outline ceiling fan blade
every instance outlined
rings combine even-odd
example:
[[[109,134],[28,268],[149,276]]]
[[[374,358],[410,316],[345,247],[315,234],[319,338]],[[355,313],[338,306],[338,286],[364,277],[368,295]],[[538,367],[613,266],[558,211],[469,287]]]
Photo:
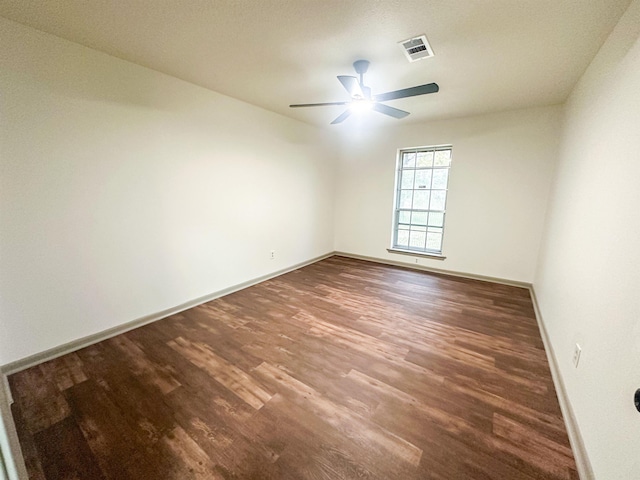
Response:
[[[331,124],[337,124],[342,122],[351,115],[351,111],[348,109],[344,111],[344,112],[331,122]]]
[[[347,105],[351,102],[329,102],[327,103],[322,103],[300,104],[295,104],[289,105],[291,109],[292,108],[307,107],[324,106]]]
[[[439,92],[439,86],[435,83],[431,83],[423,85],[394,91],[376,95],[372,98],[376,101],[386,101],[403,98],[427,94]]]
[[[360,85],[357,78],[353,76],[337,76],[338,80],[339,80],[350,95],[354,97],[364,98],[364,94]]]
[[[383,114],[391,116],[398,119],[403,118],[409,115],[411,113],[395,108],[383,104],[375,103],[372,108],[376,111]]]

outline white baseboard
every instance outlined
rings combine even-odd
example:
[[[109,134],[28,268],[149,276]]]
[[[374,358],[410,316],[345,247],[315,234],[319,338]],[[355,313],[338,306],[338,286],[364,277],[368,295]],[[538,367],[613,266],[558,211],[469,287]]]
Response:
[[[0,468],[5,469],[0,475],[1,479],[3,474],[7,480],[28,480],[27,472],[10,408],[12,401],[7,380],[5,375],[0,375],[0,453],[2,456],[0,463]]]
[[[529,283],[510,280],[499,278],[433,268],[427,266],[392,260],[366,256],[344,252],[334,251],[260,277],[255,278],[196,299],[183,303],[174,307],[139,318],[117,326],[58,346],[7,364],[0,366],[0,373],[6,375],[12,374],[107,339],[194,307],[283,274],[317,262],[335,255],[418,270],[496,283],[525,288],[532,287]]]
[[[151,323],[240,290],[330,257],[335,254],[331,252],[320,256],[262,276],[240,283],[207,295],[181,304],[125,323],[102,331],[61,345],[7,364],[0,366],[0,374],[9,375],[53,359],[126,332],[147,324]]]
[[[584,444],[570,401],[568,397],[562,376],[558,367],[557,359],[548,335],[533,286],[531,286],[530,290],[535,313],[551,372],[555,388],[574,456],[579,476],[581,480],[594,480],[595,478]]]
[[[417,270],[446,275],[507,285],[529,289],[531,287],[530,283],[494,277],[436,268],[414,263],[398,261],[390,259],[367,256],[339,251],[335,251],[334,255],[373,262],[382,264],[402,267]]]

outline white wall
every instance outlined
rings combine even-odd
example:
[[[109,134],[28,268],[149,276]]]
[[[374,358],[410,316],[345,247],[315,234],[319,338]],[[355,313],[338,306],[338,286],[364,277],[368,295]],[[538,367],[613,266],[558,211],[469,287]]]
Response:
[[[0,317],[0,365],[174,306],[333,251],[333,193],[334,155],[320,130],[156,72],[0,18]],[[271,249],[276,250],[277,259],[269,260]]]
[[[415,263],[413,258],[387,252],[391,241],[395,167],[398,148],[447,144],[453,144],[453,158],[450,176],[443,250],[445,261],[420,258],[419,263],[431,267],[522,282],[532,282],[538,255],[549,189],[557,154],[561,108],[557,106],[523,110],[422,124],[380,129],[367,135],[363,133],[344,136],[337,180],[336,221],[336,250],[379,258]]]
[[[633,393],[640,385],[640,147],[640,0],[635,0],[578,84],[567,104],[561,153],[539,268],[534,285],[543,317],[596,479],[607,480],[640,478],[640,415],[633,406]],[[578,369],[573,368],[571,359],[575,342],[583,348]]]

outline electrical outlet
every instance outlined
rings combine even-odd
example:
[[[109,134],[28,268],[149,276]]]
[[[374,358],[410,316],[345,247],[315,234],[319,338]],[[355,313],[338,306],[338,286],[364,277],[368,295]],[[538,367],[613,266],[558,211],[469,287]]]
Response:
[[[575,368],[577,368],[580,359],[581,349],[580,345],[576,343],[575,346],[573,356],[573,363]]]
[[[415,260],[416,265],[417,264],[419,263],[417,257]]]
[[[275,250],[271,250],[270,255],[270,259],[273,260],[275,259],[276,254]]]

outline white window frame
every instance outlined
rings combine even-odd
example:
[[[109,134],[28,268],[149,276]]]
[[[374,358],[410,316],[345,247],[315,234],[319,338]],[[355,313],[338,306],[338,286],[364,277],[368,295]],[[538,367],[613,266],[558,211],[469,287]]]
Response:
[[[396,173],[393,217],[392,238],[390,252],[431,257],[440,259],[444,259],[443,250],[446,219],[446,208],[448,193],[448,188],[453,150],[452,144],[410,148],[403,148],[398,151]],[[450,151],[448,164],[440,165],[435,165],[433,161],[430,165],[405,167],[403,160],[406,154],[415,153],[417,158],[418,153],[427,153],[432,152],[434,159],[439,151]],[[414,208],[415,191],[429,191],[427,208]],[[447,169],[446,181],[443,188],[433,188],[434,170]],[[416,184],[416,177],[415,172],[421,170],[430,170],[429,185],[421,186]],[[412,189],[402,189],[403,171],[414,170]],[[398,245],[399,230],[401,225],[409,227],[409,240],[406,245]],[[440,248],[428,248],[428,236],[430,234],[441,234]],[[433,192],[444,192],[444,199],[440,208],[432,208]],[[423,230],[425,234],[424,246],[411,246],[412,232],[416,232],[415,238],[418,238]],[[411,209],[401,205],[402,190],[411,192]],[[427,216],[426,224],[414,223],[413,219],[419,215]],[[401,222],[401,215],[405,220],[408,214],[410,218],[408,222]],[[430,220],[432,213],[435,221]]]

